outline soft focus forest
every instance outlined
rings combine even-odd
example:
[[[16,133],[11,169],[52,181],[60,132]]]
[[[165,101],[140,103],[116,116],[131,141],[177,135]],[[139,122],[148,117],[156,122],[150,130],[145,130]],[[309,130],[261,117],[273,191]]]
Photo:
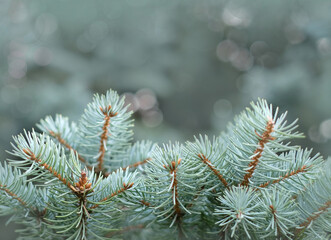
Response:
[[[135,139],[149,139],[159,143],[177,140],[181,142],[192,139],[197,134],[217,135],[226,128],[227,123],[250,103],[260,97],[266,99],[282,111],[289,110],[288,117],[291,121],[299,117],[299,129],[307,137],[296,142],[328,157],[331,152],[331,2],[322,0],[275,1],[255,0],[248,1],[224,0],[186,1],[164,0],[88,1],[40,0],[29,1],[2,0],[0,6],[0,155],[2,160],[11,157],[5,152],[11,148],[12,135],[16,135],[24,129],[32,129],[41,118],[59,113],[77,120],[94,93],[105,93],[110,87],[125,96],[135,117]],[[3,218],[0,227],[1,239],[15,239],[14,225],[3,226],[7,218]]]

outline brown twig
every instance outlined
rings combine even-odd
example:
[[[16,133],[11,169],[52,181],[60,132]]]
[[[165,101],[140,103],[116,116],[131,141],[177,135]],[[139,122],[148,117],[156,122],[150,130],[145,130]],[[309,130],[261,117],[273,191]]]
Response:
[[[128,168],[135,168],[146,163],[151,160],[151,158],[147,158],[141,161],[139,161],[135,163],[128,166],[122,168],[123,170],[123,171],[127,169]]]
[[[129,165],[125,167],[122,168],[123,172],[124,171],[128,168],[134,168],[144,164],[151,160],[151,158],[147,158],[142,161],[140,161],[131,165]],[[103,175],[105,177],[107,177],[114,172],[115,172],[119,169],[117,169],[111,172],[104,172]]]
[[[172,193],[175,194],[175,202],[174,209],[177,215],[177,219],[178,218],[182,215],[180,208],[180,205],[178,199],[178,189],[177,172],[177,167],[180,164],[181,160],[182,159],[178,159],[177,164],[177,166],[175,161],[172,161],[170,167],[169,165],[167,166],[164,165],[163,167],[170,170],[170,173],[173,174],[173,182],[171,190],[172,188]]]
[[[131,188],[132,188],[132,187],[134,183],[131,183],[127,184],[123,183],[123,188],[122,188],[116,192],[113,193],[99,201],[99,202],[103,202],[113,197],[118,195],[123,192]],[[99,205],[100,204],[96,204],[91,207],[90,208],[90,209],[94,209],[98,207]]]
[[[42,160],[35,156],[35,154],[29,149],[23,149],[23,152],[29,156],[30,160],[34,161],[40,165],[41,166],[42,166],[51,173],[57,178],[64,184],[72,190],[75,191],[75,189],[68,180],[61,176],[61,174],[56,172],[54,169],[47,164],[46,163],[42,163],[41,164]]]
[[[81,230],[80,235],[81,239],[85,239],[86,238],[87,230],[86,223],[87,225],[87,219],[91,217],[86,207],[87,201],[87,194],[93,191],[92,189],[91,191],[91,183],[89,183],[89,180],[85,171],[81,171],[81,177],[80,177],[78,182],[75,183],[75,187],[74,191],[79,200],[79,204],[81,207],[82,216],[80,219],[79,226]]]
[[[178,159],[177,164],[177,166],[176,167],[176,162],[174,161],[171,162],[171,165],[165,165],[163,166],[164,168],[169,170],[172,175],[173,173],[173,183],[171,188],[173,196],[174,194],[175,196],[174,202],[175,202],[174,206],[177,228],[178,226],[178,239],[184,239],[185,237],[185,235],[182,228],[182,220],[181,218],[184,214],[181,212],[180,205],[178,198],[178,188],[177,171],[177,167],[180,164],[181,160],[182,159]]]
[[[331,201],[327,201],[327,202],[323,204],[324,205],[320,207],[316,212],[312,213],[312,215],[307,218],[306,221],[301,224],[300,223],[300,227],[304,227],[305,228],[309,226],[311,222],[318,218],[322,213],[326,212],[329,207],[331,207]]]
[[[103,113],[105,117],[104,119],[105,121],[102,129],[103,133],[101,135],[99,152],[98,163],[98,168],[99,172],[102,172],[103,170],[103,164],[105,152],[105,144],[108,138],[109,133],[108,132],[108,128],[110,124],[110,118],[115,116],[119,113],[114,113],[109,110],[111,110],[111,106],[109,105],[107,109],[105,111],[101,106],[100,109],[102,113]]]
[[[82,216],[80,219],[79,225],[80,229],[80,238],[83,239],[81,240],[86,239],[87,231],[87,226],[86,228],[87,220],[90,216],[89,217],[88,213],[86,209],[86,195],[81,195],[79,199],[79,205],[81,206]]]
[[[198,156],[203,162],[204,163],[209,167],[212,172],[216,175],[226,188],[229,188],[228,185],[227,181],[225,179],[220,173],[212,164],[206,157],[206,156],[202,154],[198,154]]]
[[[278,224],[278,220],[276,214],[277,213],[273,205],[271,205],[269,206],[274,217],[274,221],[277,228],[278,234],[277,233],[278,237],[281,233],[281,230]]]
[[[180,204],[179,206],[178,195],[178,187],[177,174],[176,170],[177,169],[173,170],[174,178],[174,180],[172,188],[172,192],[176,193],[175,194],[175,204],[174,208],[177,215],[179,216],[181,215]]]
[[[305,165],[299,169],[295,171],[294,170],[289,173],[287,173],[283,176],[282,176],[275,180],[266,182],[262,184],[259,185],[259,188],[264,188],[271,184],[279,183],[279,182],[289,178],[294,175],[298,175],[296,174],[303,172],[307,172],[308,167],[307,169],[306,165]]]
[[[152,206],[151,205],[150,203],[145,201],[146,200],[140,200],[140,202],[144,205],[148,207]]]
[[[9,195],[20,202],[23,206],[27,206],[27,203],[23,201],[23,200],[14,193],[10,191],[7,187],[7,185],[0,185],[0,190],[3,190],[4,191]]]
[[[75,154],[77,154],[78,159],[83,163],[84,163],[87,168],[91,171],[92,171],[92,166],[88,165],[87,161],[79,154],[77,150],[76,150],[63,139],[59,133],[56,133],[50,130],[49,129],[49,134],[53,137],[57,139],[59,143],[66,147],[68,150],[72,150]]]
[[[241,184],[243,186],[248,186],[249,182],[249,180],[252,176],[258,164],[260,158],[261,158],[264,148],[265,144],[271,140],[274,140],[275,138],[271,136],[271,134],[274,130],[274,123],[272,119],[270,119],[267,123],[266,130],[262,133],[264,134],[260,135],[255,131],[256,135],[260,138],[258,145],[260,146],[255,150],[254,155],[254,157],[252,157],[252,161],[249,164],[247,172],[244,177],[244,179]]]

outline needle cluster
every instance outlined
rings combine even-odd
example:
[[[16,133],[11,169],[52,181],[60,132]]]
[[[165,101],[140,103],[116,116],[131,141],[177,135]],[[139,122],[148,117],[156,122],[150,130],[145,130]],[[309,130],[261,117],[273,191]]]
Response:
[[[260,99],[235,118],[226,131],[214,137],[198,136],[192,141],[159,145],[150,141],[131,142],[133,135],[131,113],[115,91],[110,90],[104,95],[96,94],[77,124],[60,115],[48,116],[37,125],[40,131],[27,131],[13,138],[11,158],[0,166],[0,214],[12,216],[11,220],[22,224],[19,239],[71,239],[75,240],[96,239],[280,239],[328,239],[331,235],[331,159],[325,160],[318,154],[312,156],[312,151],[290,144],[291,139],[304,137],[296,131],[296,121],[288,124],[285,113],[280,114],[278,109]]]

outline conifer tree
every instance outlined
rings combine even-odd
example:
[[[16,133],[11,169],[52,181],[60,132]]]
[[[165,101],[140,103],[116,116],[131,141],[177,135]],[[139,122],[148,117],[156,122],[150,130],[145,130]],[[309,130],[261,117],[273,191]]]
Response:
[[[290,124],[286,120],[286,113],[281,114],[264,100],[260,99],[235,118],[226,131],[215,137],[197,136],[193,142],[158,145],[149,141],[132,142],[133,135],[131,113],[115,91],[109,90],[106,95],[95,95],[78,123],[69,122],[68,118],[58,115],[53,118],[48,116],[37,125],[40,131],[26,131],[14,138],[12,157],[0,166],[0,206],[2,215],[11,215],[10,221],[21,223],[24,227],[18,231],[21,239],[177,239],[326,239],[331,237],[331,172],[331,159],[325,160],[318,154],[312,156],[312,151],[290,144],[290,140],[304,136],[296,131],[296,121]]]

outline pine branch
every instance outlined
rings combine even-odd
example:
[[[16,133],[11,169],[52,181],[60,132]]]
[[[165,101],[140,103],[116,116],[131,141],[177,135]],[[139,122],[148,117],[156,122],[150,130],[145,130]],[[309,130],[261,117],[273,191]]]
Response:
[[[50,130],[48,130],[48,133],[53,137],[58,140],[59,143],[64,146],[70,151],[71,150],[75,153],[80,161],[85,164],[86,167],[91,171],[92,171],[92,167],[88,164],[84,158],[63,139],[59,133],[56,133]]]
[[[171,190],[173,194],[174,208],[176,214],[178,218],[182,215],[180,208],[180,205],[178,199],[178,189],[177,172],[177,167],[180,164],[181,160],[182,159],[178,159],[177,164],[177,166],[176,167],[176,162],[174,161],[171,162],[171,165],[164,165],[164,168],[169,170],[171,175],[173,176],[172,179],[172,183]]]
[[[76,124],[74,123],[69,124],[69,119],[57,113],[54,120],[51,116],[48,116],[44,119],[41,120],[39,124],[37,124],[38,128],[42,131],[48,134],[58,141],[61,145],[65,147],[69,152],[72,151],[76,154],[77,154],[79,160],[86,165],[86,167],[90,170],[92,170],[92,167],[88,165],[87,161],[78,152],[72,145],[73,144],[77,141],[77,136],[78,138],[77,132],[78,130]]]
[[[319,168],[320,171],[317,172],[318,176],[314,181],[310,181],[305,187],[297,196],[296,200],[301,224],[297,227],[297,231],[295,232],[297,239],[300,239],[301,235],[305,235],[307,239],[321,238],[319,239],[327,239],[330,237],[331,221],[331,187],[330,183],[331,179],[331,158],[330,158],[322,164]]]
[[[170,171],[170,174],[173,176],[172,181],[171,191],[172,191],[174,206],[174,210],[176,215],[175,217],[178,229],[178,239],[184,239],[185,235],[183,231],[182,224],[182,220],[181,218],[183,215],[182,211],[181,213],[180,204],[178,198],[178,187],[177,172],[177,168],[181,161],[181,159],[178,159],[177,163],[174,161],[171,162],[171,165],[164,165],[164,168]]]
[[[199,135],[199,137],[194,137],[196,142],[187,142],[184,150],[187,158],[191,160],[193,164],[191,167],[192,169],[196,169],[194,172],[200,171],[204,177],[203,184],[193,198],[196,200],[204,188],[207,192],[219,190],[224,191],[222,186],[220,190],[217,186],[221,185],[228,189],[231,183],[227,181],[223,174],[221,174],[221,170],[225,172],[228,168],[227,164],[225,160],[226,154],[226,150],[219,137],[213,137],[212,140],[209,140],[208,136]],[[193,205],[190,202],[188,206]],[[219,184],[216,183],[220,180]]]
[[[143,160],[130,165],[122,168],[124,170],[126,170],[128,168],[135,168],[146,163],[147,163],[147,162],[152,160],[151,158],[147,158]]]
[[[145,171],[146,176],[145,181],[146,190],[145,190],[147,199],[153,207],[154,211],[153,211],[160,222],[164,221],[169,223],[171,227],[175,227],[178,231],[178,237],[182,238],[186,237],[187,231],[183,228],[186,228],[186,218],[189,222],[191,216],[200,214],[200,203],[203,204],[203,200],[197,202],[195,197],[203,185],[210,183],[205,180],[212,174],[205,174],[205,168],[202,168],[203,164],[201,160],[195,161],[198,159],[197,154],[193,155],[192,156],[186,153],[186,148],[178,143],[174,144],[164,144],[162,148],[158,146],[153,150],[152,157],[153,161],[148,164]],[[189,204],[195,204],[190,210],[186,209]],[[152,194],[156,191],[156,195]],[[145,200],[146,198],[141,198]]]
[[[3,190],[4,191],[10,196],[14,199],[15,199],[21,203],[24,207],[27,207],[27,203],[24,201],[13,192],[8,189],[6,185],[1,185],[0,183],[0,190]]]
[[[301,168],[294,171],[294,170],[288,173],[287,173],[283,176],[282,176],[275,180],[266,182],[262,184],[259,185],[259,188],[264,188],[270,185],[271,184],[275,184],[281,182],[279,181],[283,181],[291,177],[300,173],[308,172],[307,171],[308,168],[309,170],[309,167],[307,168],[305,165],[301,167]]]
[[[99,201],[99,203],[105,202],[106,201],[120,194],[133,187],[134,183],[131,183],[127,184],[123,183],[123,187],[117,191],[112,193]],[[101,204],[97,204],[93,205],[90,209],[94,209],[98,207]]]
[[[109,133],[108,132],[108,128],[110,124],[110,119],[118,114],[118,112],[113,113],[111,110],[111,105],[109,105],[107,109],[104,110],[101,106],[100,109],[101,111],[104,115],[104,124],[102,128],[102,132],[100,141],[99,156],[97,162],[98,160],[98,169],[101,173],[103,170],[103,164],[105,152],[106,151],[105,147],[108,137]]]
[[[212,172],[216,175],[226,188],[229,188],[227,181],[225,179],[220,173],[211,163],[206,157],[206,156],[202,154],[198,154],[198,156],[202,161],[205,164],[209,167]]]
[[[52,174],[65,185],[70,189],[74,191],[76,191],[75,190],[71,183],[66,178],[62,177],[60,173],[56,172],[56,170],[55,170],[47,164],[46,163],[42,163],[42,161],[40,158],[36,157],[34,153],[29,149],[26,148],[22,151],[27,155],[28,155],[30,160],[35,162],[37,163],[45,169],[49,171]]]
[[[144,206],[149,207],[152,205],[148,202],[144,200],[140,200],[140,201]]]
[[[95,94],[92,102],[87,107],[79,122],[77,132],[78,138],[75,142],[77,146],[76,149],[92,167],[96,162],[96,172],[100,172],[104,173],[112,171],[119,168],[122,164],[130,147],[133,133],[131,129],[132,125],[132,121],[129,116],[133,113],[127,110],[128,106],[125,103],[124,98],[120,98],[118,94],[114,91],[110,90],[104,95]]]
[[[279,238],[280,233],[281,235],[281,230],[279,225],[278,222],[277,214],[275,213],[277,213],[273,205],[270,205],[269,207],[271,210],[274,220],[274,222],[276,226],[277,232],[279,234],[277,234]]]
[[[123,170],[124,171],[129,168],[131,168],[129,169],[135,168],[141,165],[145,164],[149,161],[151,161],[151,158],[147,158],[145,159],[137,162],[128,166],[122,168]],[[107,173],[107,172],[103,174],[104,177],[108,177],[111,173]],[[119,169],[117,169],[112,172],[115,172]]]
[[[269,189],[262,189],[258,194],[261,201],[260,201],[263,207],[261,213],[264,217],[264,221],[261,223],[260,227],[263,232],[262,238],[273,239],[269,237],[272,237],[282,239],[289,239],[293,234],[290,232],[296,225],[297,218],[295,210],[294,212],[295,203],[292,198],[292,194],[286,191],[285,189],[279,190],[275,188],[271,188]]]
[[[216,222],[224,230],[231,229],[231,237],[232,239],[235,235],[238,239],[238,234],[243,231],[245,237],[242,237],[242,239],[251,239],[252,230],[258,228],[263,219],[264,211],[262,210],[262,206],[258,196],[255,191],[247,187],[242,186],[234,187],[225,190],[225,194],[216,199],[222,204],[216,208],[214,214],[216,216],[220,215],[220,220]]]
[[[73,176],[80,176],[80,165],[76,155],[71,151],[67,157],[63,148],[53,142],[50,137],[43,134],[38,134],[33,131],[31,132],[25,132],[25,136],[21,134],[14,138],[16,145],[12,144],[15,150],[10,154],[20,158],[15,160],[10,160],[10,165],[24,170],[23,175],[26,176],[30,176],[29,181],[38,182],[37,184],[45,187],[57,184],[54,180],[54,177],[73,191]]]
[[[143,141],[138,141],[133,144],[133,145],[129,147],[125,154],[121,157],[121,166],[122,168],[126,167],[135,168],[139,166],[138,163],[144,164],[153,159],[152,158],[151,156],[153,151],[157,145],[151,141],[141,140]],[[145,171],[144,168],[138,168],[138,170]]]
[[[87,211],[88,198],[93,191],[92,184],[85,171],[81,171],[79,180],[73,185],[76,186],[72,188],[70,194],[66,194],[69,192],[61,185],[55,189],[57,194],[51,194],[49,197],[48,206],[47,208],[51,214],[50,213],[49,218],[45,219],[47,226],[51,229],[55,229],[57,234],[60,234],[66,238],[64,239],[69,239],[86,240],[88,236],[88,222],[93,221],[88,210]],[[90,177],[95,178],[95,174],[92,172]]]
[[[301,224],[300,223],[300,227],[307,228],[310,224],[311,222],[315,220],[325,212],[328,211],[328,208],[331,207],[331,201],[328,201],[324,203],[324,205],[319,208],[318,209],[317,211],[311,214],[311,216],[309,216],[306,220],[306,221]]]
[[[135,229],[140,229],[153,224],[156,229],[162,229],[166,224],[177,231],[176,239],[206,239],[211,232],[218,232],[227,239],[267,239],[282,238],[287,239],[298,236],[294,229],[302,229],[301,233],[307,238],[319,235],[323,237],[329,235],[330,221],[330,177],[324,167],[323,178],[319,177],[323,160],[318,154],[310,158],[312,150],[303,150],[299,147],[290,145],[289,140],[303,136],[293,130],[297,127],[295,122],[288,124],[285,119],[286,113],[278,117],[278,107],[273,115],[273,107],[261,99],[235,119],[235,124],[229,126],[228,132],[209,140],[207,136],[195,137],[195,141],[182,144],[164,144],[162,148],[148,141],[132,143],[132,121],[123,97],[121,100],[116,92],[109,90],[105,96],[95,95],[93,102],[89,104],[78,125],[59,115],[54,120],[47,116],[38,126],[44,133],[26,132],[14,138],[12,155],[17,158],[9,161],[13,168],[0,165],[0,206],[1,214],[15,214],[13,219],[27,226],[21,237],[52,239],[68,239],[77,240],[110,238]],[[139,224],[127,227],[123,224],[135,221]],[[156,239],[162,238],[160,234],[155,234]],[[82,171],[82,163],[86,165],[86,169]],[[165,231],[165,239],[171,236]],[[218,237],[216,233],[209,238]],[[129,211],[127,215],[122,213]]]
[[[12,208],[16,208],[16,201],[23,207],[15,211],[18,215],[22,215],[30,212],[34,214],[38,214],[40,212],[39,209],[44,208],[44,192],[40,191],[31,183],[27,183],[26,177],[21,175],[20,171],[17,169],[13,169],[4,162],[4,165],[0,164],[0,207],[5,206]],[[5,215],[12,212],[2,209],[5,211],[1,211],[1,214]],[[22,210],[22,208],[29,211]],[[14,201],[11,200],[14,199]]]
[[[261,137],[255,130],[256,135],[260,138],[259,143],[258,142],[259,147],[255,150],[254,155],[252,158],[252,160],[249,164],[249,169],[248,169],[246,174],[244,177],[244,179],[241,184],[243,186],[248,186],[249,182],[249,180],[252,176],[258,164],[263,152],[265,144],[271,140],[274,140],[275,138],[271,136],[271,134],[274,130],[274,122],[272,119],[268,119],[270,120],[267,122],[266,128]]]
[[[79,178],[79,182],[75,183],[76,190],[75,192],[79,200],[79,204],[80,208],[81,216],[79,224],[80,232],[81,239],[86,239],[87,233],[87,220],[90,216],[88,211],[86,207],[87,203],[87,194],[91,191],[92,183],[89,183],[89,181],[87,177],[86,172],[82,171],[81,173],[81,177]]]

